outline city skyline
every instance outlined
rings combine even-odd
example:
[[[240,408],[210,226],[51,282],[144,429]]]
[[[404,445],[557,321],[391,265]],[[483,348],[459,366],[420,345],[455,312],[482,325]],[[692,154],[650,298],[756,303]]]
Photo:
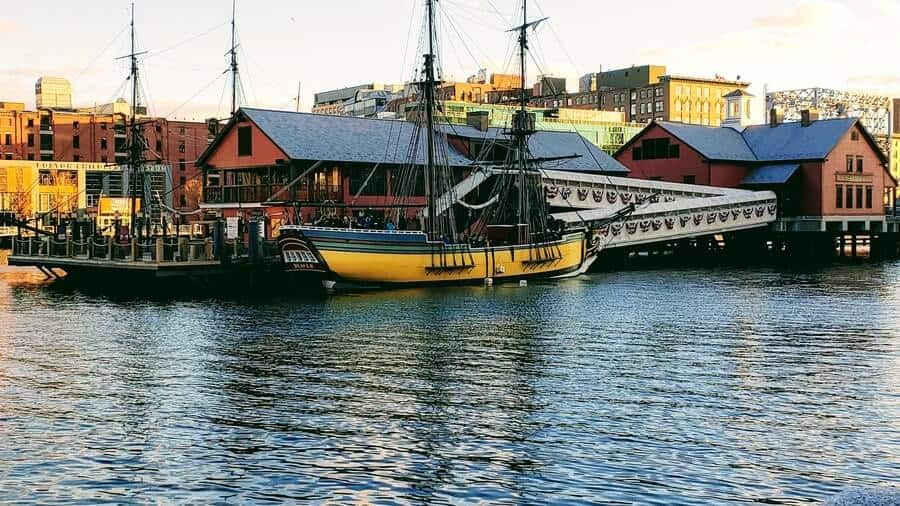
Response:
[[[723,11],[715,2],[696,0],[672,4],[651,0],[643,10],[606,9],[592,1],[532,2],[529,17],[550,16],[550,23],[540,28],[534,45],[537,60],[529,63],[531,81],[539,71],[567,77],[569,89],[577,89],[576,76],[600,70],[647,64],[667,65],[669,73],[737,78],[753,82],[757,94],[766,83],[771,90],[821,86],[900,96],[900,73],[880,64],[890,58],[886,50],[900,42],[889,26],[900,17],[900,0],[878,0],[859,6],[843,0],[763,0],[744,12]],[[423,0],[404,0],[386,4],[341,0],[329,4],[300,6],[281,0],[264,1],[254,5],[238,0],[239,59],[247,106],[294,109],[298,82],[302,82],[301,109],[309,110],[315,92],[368,82],[402,82],[412,78]],[[100,0],[83,5],[76,11],[62,0],[53,0],[40,7],[26,4],[0,21],[0,44],[21,49],[9,52],[0,67],[0,100],[20,101],[34,107],[34,83],[42,74],[70,79],[76,106],[87,107],[127,96],[127,62],[114,59],[129,52],[128,26],[130,1]],[[136,0],[138,48],[147,52],[141,63],[145,100],[151,115],[191,119],[228,115],[227,76],[231,1],[205,0],[182,5],[170,0],[155,2]],[[513,71],[508,62],[510,35],[504,31],[515,23],[518,0],[441,0],[438,10],[442,21],[444,78],[462,80],[482,67],[495,72]],[[48,10],[58,14],[47,19]]]

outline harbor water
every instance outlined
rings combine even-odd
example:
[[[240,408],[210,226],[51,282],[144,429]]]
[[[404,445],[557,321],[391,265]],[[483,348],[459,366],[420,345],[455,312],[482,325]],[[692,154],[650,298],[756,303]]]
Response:
[[[598,503],[639,504],[804,503],[826,499],[849,487],[897,485],[900,470],[900,262],[795,269],[681,269],[602,273],[562,282],[509,286],[403,290],[318,297],[253,297],[240,293],[188,300],[133,289],[130,295],[112,297],[44,286],[37,272],[0,266],[0,502],[228,502],[241,504],[285,500],[330,503]]]

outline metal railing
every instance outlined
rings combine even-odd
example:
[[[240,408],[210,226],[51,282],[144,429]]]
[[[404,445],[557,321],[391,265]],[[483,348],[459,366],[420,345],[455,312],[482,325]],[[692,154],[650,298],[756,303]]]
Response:
[[[240,239],[230,239],[223,241],[221,251],[215,252],[212,238],[192,239],[185,237],[157,237],[142,241],[134,240],[119,242],[112,238],[97,239],[90,237],[83,241],[76,241],[70,238],[60,240],[50,237],[14,237],[12,241],[12,256],[30,258],[52,258],[103,261],[165,263],[183,263],[246,259],[249,249]],[[280,258],[280,251],[276,241],[260,241],[259,250],[261,259],[271,259]]]

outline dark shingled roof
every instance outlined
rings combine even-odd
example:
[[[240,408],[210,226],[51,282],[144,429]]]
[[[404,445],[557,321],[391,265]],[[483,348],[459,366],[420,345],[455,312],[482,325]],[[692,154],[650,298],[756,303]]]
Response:
[[[409,162],[408,154],[416,128],[412,123],[401,121],[324,115],[246,108],[240,110],[293,160],[318,160],[392,164],[401,165]],[[470,166],[472,161],[448,146],[446,150],[449,164],[453,166]],[[425,164],[424,140],[420,140],[416,163]]]
[[[532,156],[536,158],[545,158],[576,157],[544,162],[543,168],[547,169],[627,175],[630,170],[601,149],[576,132],[558,131],[538,131],[529,137],[529,146]],[[488,140],[498,138],[505,140],[509,138],[504,129],[493,127],[483,131],[464,125],[445,125],[441,128],[450,135],[468,138]]]
[[[858,118],[840,118],[838,119],[817,120],[806,126],[799,122],[785,123],[772,127],[768,125],[757,125],[748,127],[741,132],[727,127],[713,127],[662,121],[656,123],[710,160],[750,162],[775,162],[825,159],[844,135],[858,122]]]
[[[740,132],[730,128],[712,127],[663,121],[659,121],[658,124],[673,135],[687,144],[706,158],[712,160],[757,161],[757,157],[745,141]]]
[[[416,129],[413,123],[403,121],[321,115],[249,108],[242,108],[241,112],[261,129],[290,158],[296,160],[317,160],[396,164],[400,166],[409,162],[408,154]],[[627,174],[629,170],[610,156],[575,132],[540,131],[531,136],[529,143],[533,157],[539,158],[578,157],[545,163],[547,169]],[[492,138],[508,138],[501,128],[489,128],[487,133],[465,125],[444,125],[440,128],[448,135],[479,139]],[[447,144],[445,149],[451,166],[470,166],[474,162]],[[416,164],[425,164],[424,132],[416,158]]]
[[[744,138],[760,161],[813,160],[825,159],[839,141],[857,122],[858,118],[840,118],[836,119],[817,120],[804,127],[800,122],[783,123],[773,127],[766,125],[757,125],[746,128],[743,133]]]
[[[796,172],[800,168],[800,164],[795,163],[793,164],[780,164],[766,165],[754,168],[741,182],[741,185],[756,185],[783,184],[789,181]]]

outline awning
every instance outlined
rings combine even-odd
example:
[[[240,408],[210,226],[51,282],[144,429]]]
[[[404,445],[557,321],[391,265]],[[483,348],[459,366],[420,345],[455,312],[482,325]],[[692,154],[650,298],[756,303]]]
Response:
[[[800,167],[800,164],[776,164],[774,165],[767,165],[758,167],[754,169],[741,181],[741,185],[762,185],[783,184],[789,181]]]

